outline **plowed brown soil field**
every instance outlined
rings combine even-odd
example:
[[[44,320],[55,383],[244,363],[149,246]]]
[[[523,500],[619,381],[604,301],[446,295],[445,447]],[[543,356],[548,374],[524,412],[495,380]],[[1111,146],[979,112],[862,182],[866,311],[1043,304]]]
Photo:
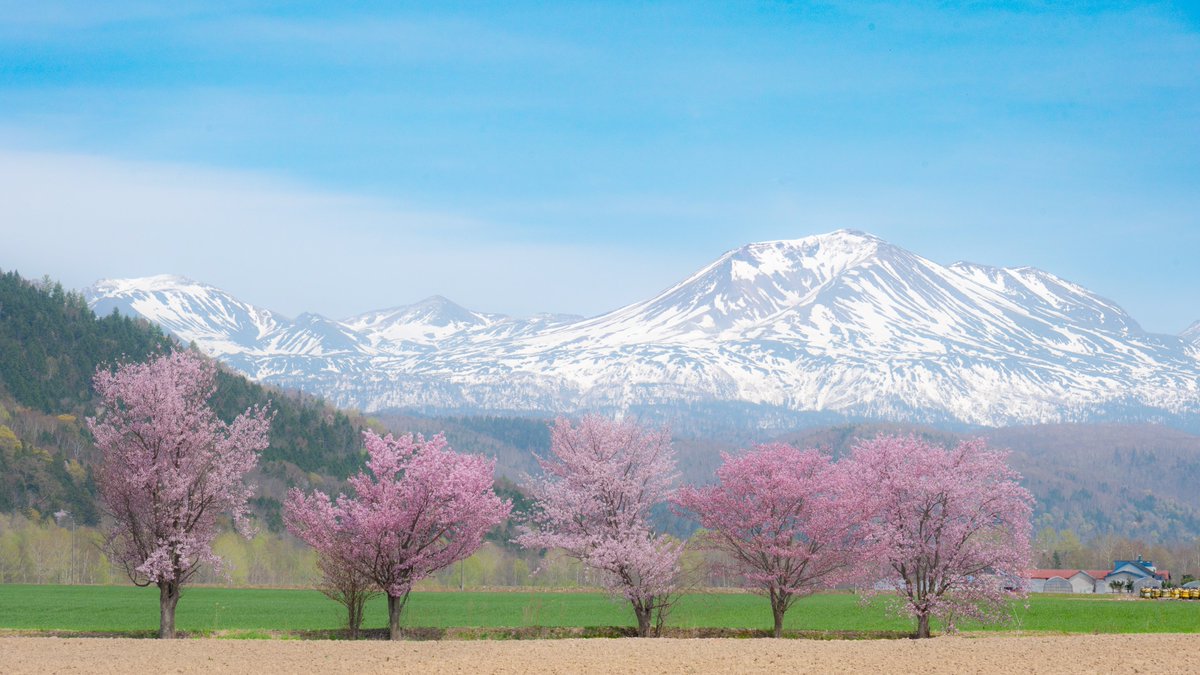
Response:
[[[824,673],[859,672],[880,675],[895,673],[1192,673],[1200,671],[1200,660],[1195,651],[1200,635],[1145,635],[1015,636],[943,637],[926,640],[868,640],[858,641],[691,639],[584,639],[505,641],[369,642],[199,639],[168,642],[129,639],[24,637],[0,638],[0,673],[255,673],[298,673],[309,675],[324,673],[639,673]]]

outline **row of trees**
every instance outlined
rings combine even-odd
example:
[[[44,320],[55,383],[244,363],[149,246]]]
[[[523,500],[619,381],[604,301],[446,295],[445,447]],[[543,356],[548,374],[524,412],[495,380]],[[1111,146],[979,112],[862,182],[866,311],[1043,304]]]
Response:
[[[667,504],[703,524],[702,547],[721,554],[727,568],[768,597],[779,636],[785,613],[796,600],[822,588],[852,583],[897,593],[916,620],[918,637],[928,637],[932,618],[995,618],[1004,601],[1021,592],[1020,573],[1029,564],[1031,499],[999,453],[970,441],[948,451],[913,437],[883,437],[859,444],[849,457],[836,462],[826,454],[780,444],[760,447],[739,456],[725,456],[714,485],[673,490],[678,474],[668,431],[589,415],[576,423],[561,418],[552,426],[550,453],[539,461],[543,473],[525,485],[535,507],[520,527],[515,541],[528,549],[560,551],[593,571],[609,592],[630,602],[641,637],[657,631],[681,588],[682,543],[653,531],[650,511]],[[203,565],[220,566],[212,548],[219,513],[243,527],[251,489],[243,479],[267,444],[271,415],[265,408],[251,408],[226,425],[206,405],[213,390],[213,365],[192,352],[178,352],[98,373],[94,382],[104,404],[89,426],[105,456],[97,472],[97,487],[112,520],[104,548],[137,584],[160,587],[161,637],[174,637],[174,613],[181,589]],[[493,461],[453,451],[442,437],[365,434],[367,467],[349,480],[353,495],[290,492],[283,511],[287,527],[315,549],[326,594],[346,605],[351,632],[359,630],[364,602],[374,593],[387,594],[390,636],[400,638],[400,616],[414,584],[472,555],[487,533],[508,518],[512,504],[495,493]]]
[[[931,619],[971,618],[984,621],[1000,618],[1008,600],[1022,593],[1022,571],[1029,566],[1032,498],[1005,463],[1005,453],[989,451],[981,441],[966,442],[949,451],[913,437],[883,437],[857,445],[850,457],[839,462],[816,450],[801,450],[785,444],[764,445],[740,456],[725,455],[714,485],[671,490],[674,468],[667,431],[640,428],[637,424],[587,417],[576,426],[563,419],[554,424],[550,457],[541,461],[543,476],[530,486],[538,508],[518,541],[524,545],[559,549],[603,573],[608,588],[631,602],[641,636],[648,635],[652,619],[657,627],[680,585],[681,545],[652,533],[648,523],[651,508],[664,501],[698,520],[706,531],[699,537],[702,547],[722,554],[723,564],[770,600],[776,637],[781,635],[784,616],[795,601],[816,591],[850,583],[899,593],[906,611],[917,619],[917,637],[929,637]]]

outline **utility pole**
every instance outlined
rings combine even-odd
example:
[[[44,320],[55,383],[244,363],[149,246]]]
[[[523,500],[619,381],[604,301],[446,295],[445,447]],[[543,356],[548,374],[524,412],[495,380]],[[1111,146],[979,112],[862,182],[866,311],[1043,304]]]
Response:
[[[54,514],[55,519],[59,526],[62,527],[62,521],[69,518],[71,523],[70,532],[70,562],[66,580],[68,584],[72,584],[77,583],[76,576],[77,559],[76,546],[76,520],[69,511],[61,510]]]

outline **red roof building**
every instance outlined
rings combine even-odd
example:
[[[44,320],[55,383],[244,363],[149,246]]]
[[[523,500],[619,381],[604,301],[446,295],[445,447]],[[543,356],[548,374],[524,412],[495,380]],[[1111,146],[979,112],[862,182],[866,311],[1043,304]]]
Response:
[[[1024,574],[1028,590],[1032,592],[1063,593],[1102,593],[1117,592],[1111,585],[1117,582],[1133,586],[1146,585],[1159,586],[1171,578],[1170,571],[1158,570],[1151,561],[1145,560],[1139,555],[1135,561],[1115,561],[1111,570],[1054,569],[1027,569]]]

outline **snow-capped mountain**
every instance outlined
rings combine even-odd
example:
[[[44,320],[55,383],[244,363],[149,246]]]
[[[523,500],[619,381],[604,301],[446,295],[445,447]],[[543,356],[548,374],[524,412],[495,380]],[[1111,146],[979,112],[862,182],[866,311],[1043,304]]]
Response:
[[[341,323],[367,337],[374,344],[385,342],[412,342],[420,344],[433,344],[454,334],[495,324],[507,317],[470,311],[441,296],[433,296],[415,304],[388,309],[372,311],[346,319]]]
[[[100,316],[116,310],[123,314],[146,317],[186,343],[194,342],[213,355],[235,354],[258,347],[266,337],[280,330],[288,321],[275,313],[248,304],[215,287],[175,275],[160,275],[144,278],[103,280],[84,291],[91,307]]]
[[[317,393],[338,404],[368,410],[409,407],[430,410],[565,412],[667,407],[675,411],[725,406],[762,423],[788,414],[823,413],[913,421],[993,425],[1109,419],[1200,419],[1200,348],[1183,337],[1148,334],[1116,304],[1049,273],[1031,268],[997,268],[972,263],[938,264],[866,233],[845,230],[796,240],[756,243],[731,251],[683,281],[648,300],[593,318],[546,316],[521,319],[470,311],[438,296],[413,305],[367,313],[338,322],[308,315],[293,321],[236,300],[214,288],[170,276],[101,282],[86,292],[97,311],[118,310],[143,316],[260,380]]]
[[[1181,334],[1181,338],[1187,341],[1195,344],[1200,348],[1200,321],[1196,321]]]

